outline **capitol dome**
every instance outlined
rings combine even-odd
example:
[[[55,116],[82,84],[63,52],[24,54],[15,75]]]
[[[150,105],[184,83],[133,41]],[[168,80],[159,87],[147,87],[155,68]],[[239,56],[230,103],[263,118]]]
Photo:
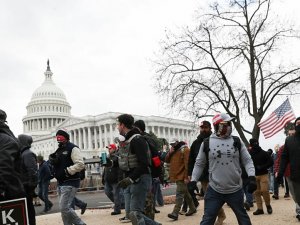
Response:
[[[47,68],[44,74],[45,75],[45,79],[41,86],[36,89],[33,93],[30,101],[27,106],[27,115],[23,119],[23,128],[24,132],[34,136],[44,135],[50,132],[51,128],[55,127],[62,122],[71,115],[71,107],[67,100],[65,95],[63,91],[53,82],[52,78],[53,74],[50,69],[49,60],[47,62]]]

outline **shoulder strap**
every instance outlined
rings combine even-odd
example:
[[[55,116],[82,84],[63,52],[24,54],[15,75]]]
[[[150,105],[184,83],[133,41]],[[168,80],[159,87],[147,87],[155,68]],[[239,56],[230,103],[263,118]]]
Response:
[[[239,154],[240,153],[241,147],[241,142],[239,137],[237,136],[232,136],[234,141],[233,146],[239,150]]]
[[[242,167],[241,152],[241,141],[239,137],[237,136],[232,136],[234,141],[233,146],[238,149],[239,153],[239,158],[240,166]]]
[[[211,138],[207,137],[209,138],[205,138],[203,141],[204,149],[203,150],[204,152],[206,157],[207,165],[209,164],[208,161],[209,161],[208,154],[209,150],[210,152],[209,143],[209,139]]]

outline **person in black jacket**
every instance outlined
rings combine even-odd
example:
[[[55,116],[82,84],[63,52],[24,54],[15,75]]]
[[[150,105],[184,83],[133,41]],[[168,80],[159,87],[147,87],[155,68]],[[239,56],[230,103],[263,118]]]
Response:
[[[300,205],[300,117],[298,117],[295,121],[294,123],[295,127],[295,134],[287,137],[285,141],[284,148],[283,152],[282,152],[279,170],[276,180],[277,182],[282,183],[282,179],[286,168],[290,163],[290,186],[291,192],[293,196],[294,201],[299,205]],[[300,215],[297,215],[297,218],[300,222]]]
[[[120,175],[121,172],[118,166],[117,161],[118,159],[116,155],[115,155],[117,151],[117,146],[114,144],[108,144],[110,145],[105,148],[107,148],[109,152],[109,156],[107,160],[108,163],[105,166],[102,179],[104,184],[104,189],[105,193],[110,200],[114,203],[114,211],[110,213],[112,214],[110,215],[117,215],[121,214],[121,209],[124,204],[124,200],[123,191],[117,185]]]
[[[38,176],[37,159],[35,153],[33,153],[30,149],[33,141],[32,137],[24,134],[22,134],[18,136],[18,137],[21,153],[21,178],[25,191],[26,195],[28,212],[29,222],[30,225],[34,225],[36,224],[35,215],[35,211],[33,203],[33,198],[35,195],[35,188],[37,187],[38,181]]]
[[[7,115],[4,111],[0,109],[0,201],[1,201],[25,197],[24,187],[21,181],[20,174],[20,170],[21,158],[18,141],[17,139],[7,125],[6,122]]]
[[[37,161],[39,165],[39,170],[38,183],[39,189],[38,196],[44,203],[44,208],[43,212],[46,213],[52,209],[53,203],[49,200],[48,195],[48,193],[50,181],[52,178],[50,167],[48,162],[44,160],[43,156],[39,155],[38,157],[37,155]]]
[[[72,203],[74,199],[76,192],[80,185],[80,173],[85,167],[82,155],[79,147],[75,145],[69,141],[69,134],[64,130],[58,130],[56,134],[56,138],[58,143],[58,149],[53,153],[49,157],[49,161],[53,168],[54,176],[57,180],[58,184],[59,204],[62,218],[64,225],[69,225],[73,224],[80,225],[86,225],[78,216],[72,207]]]
[[[188,169],[188,175],[190,179],[192,174],[192,173],[197,156],[199,152],[200,147],[204,139],[209,137],[210,136],[212,132],[211,130],[211,126],[210,122],[204,120],[204,121],[201,122],[200,127],[200,133],[197,138],[192,144],[190,150],[189,160]],[[188,186],[191,196],[196,207],[198,207],[199,204],[195,194],[194,192],[193,185],[189,184]],[[201,181],[201,185],[203,181],[204,182],[208,183],[208,173],[207,168],[199,179]]]
[[[119,187],[127,189],[127,192],[124,191],[125,203],[130,201],[130,211],[129,216],[131,221],[133,225],[140,224],[149,224],[156,225],[160,224],[151,219],[144,215],[145,201],[147,193],[151,187],[151,170],[150,172],[151,159],[150,150],[146,141],[140,134],[139,130],[133,127],[134,119],[131,115],[127,114],[123,114],[117,117],[117,128],[119,131],[120,135],[125,136],[125,141],[120,145],[118,153],[119,153],[118,163],[120,168],[125,172],[126,178],[122,179],[118,184]],[[129,196],[130,200],[126,200]]]
[[[259,145],[259,143],[257,139],[253,138],[249,140],[250,146],[250,153],[255,169],[257,188],[254,194],[257,206],[257,210],[253,213],[253,215],[257,215],[264,214],[262,200],[261,196],[263,196],[264,202],[265,202],[268,214],[272,214],[272,208],[270,203],[269,184],[268,174],[268,170],[273,164],[273,160],[268,152],[264,151]]]

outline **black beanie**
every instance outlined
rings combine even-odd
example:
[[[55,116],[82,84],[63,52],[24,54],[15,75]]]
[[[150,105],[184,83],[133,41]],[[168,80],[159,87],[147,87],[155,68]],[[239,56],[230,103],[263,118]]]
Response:
[[[300,117],[299,117],[295,120],[294,125],[295,127],[296,125],[296,123],[299,119],[300,121]]]
[[[143,132],[145,132],[145,122],[142,120],[137,120],[136,122],[135,120],[134,126],[138,128]]]
[[[66,131],[62,130],[58,130],[56,134],[56,136],[59,135],[64,136],[68,141],[69,139],[69,135]]]

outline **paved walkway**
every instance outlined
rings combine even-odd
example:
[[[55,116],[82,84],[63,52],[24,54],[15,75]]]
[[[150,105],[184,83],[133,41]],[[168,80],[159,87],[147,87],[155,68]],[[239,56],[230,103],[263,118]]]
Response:
[[[251,219],[253,225],[289,225],[300,224],[295,217],[295,206],[291,198],[284,199],[282,196],[279,200],[273,200],[271,204],[273,208],[273,214],[271,215],[266,214],[266,208],[265,210],[265,215],[253,216],[253,212],[256,208],[251,208],[249,215]],[[164,225],[172,224],[183,225],[198,225],[203,215],[203,200],[200,200],[200,205],[196,214],[190,217],[182,216],[179,217],[178,221],[173,221],[168,218],[167,214],[171,212],[173,208],[173,204],[166,205],[158,208],[161,212],[156,215],[156,220]],[[87,225],[119,225],[123,224],[118,219],[124,215],[124,213],[121,215],[111,216],[110,213],[113,209],[87,209],[84,215],[80,217],[85,221]],[[61,218],[59,213],[37,216],[37,225],[63,225]],[[238,224],[234,215],[231,209],[226,205],[224,206],[225,212],[227,217],[223,225],[236,225]],[[76,213],[80,214],[79,209]]]

